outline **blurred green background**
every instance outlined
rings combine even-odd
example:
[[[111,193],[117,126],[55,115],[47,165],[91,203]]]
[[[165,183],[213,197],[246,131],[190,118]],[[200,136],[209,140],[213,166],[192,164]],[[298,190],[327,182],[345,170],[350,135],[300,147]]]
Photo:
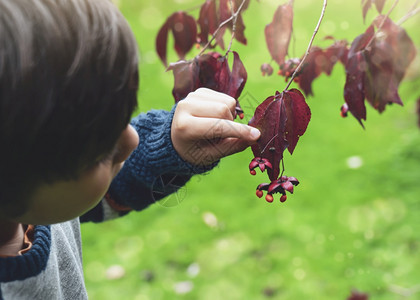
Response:
[[[271,205],[255,196],[255,186],[267,181],[266,174],[249,175],[248,165],[252,157],[250,149],[225,159],[209,175],[194,177],[180,193],[181,203],[173,208],[155,204],[141,213],[132,213],[123,218],[101,224],[86,224],[82,226],[86,282],[90,299],[210,299],[346,299],[352,288],[368,293],[372,299],[420,299],[420,140],[415,103],[420,96],[420,63],[417,57],[400,88],[400,95],[406,105],[390,107],[381,115],[369,107],[365,131],[352,116],[342,120],[338,111],[343,102],[344,70],[340,64],[336,66],[331,77],[323,75],[313,83],[314,96],[307,99],[312,111],[312,119],[306,133],[300,140],[293,156],[285,155],[286,175],[297,177],[301,183],[283,205],[277,200]],[[140,72],[139,112],[145,112],[152,108],[169,110],[173,104],[172,94],[173,78],[170,72],[166,73],[154,50],[154,39],[165,18],[177,10],[187,10],[196,17],[202,0],[121,0],[116,2],[128,20],[138,40],[141,58]],[[278,76],[262,77],[259,68],[262,63],[270,61],[263,34],[264,26],[271,21],[275,8],[284,1],[253,0],[244,15],[248,43],[246,47],[234,42],[233,49],[239,52],[248,72],[248,81],[240,99],[248,120],[259,102],[285,87],[284,79]],[[376,10],[371,10],[364,25],[359,1],[331,0],[327,8],[325,18],[314,44],[322,46],[329,44],[321,39],[327,35],[351,41],[364,30],[376,15]],[[295,0],[294,33],[289,52],[290,56],[301,56],[306,48],[319,17],[323,1]],[[420,44],[419,14],[403,24],[418,48]],[[415,1],[401,1],[390,17],[398,21]],[[174,51],[169,50],[171,62],[175,60]],[[394,1],[387,1],[386,12]],[[198,54],[195,49],[190,57]]]

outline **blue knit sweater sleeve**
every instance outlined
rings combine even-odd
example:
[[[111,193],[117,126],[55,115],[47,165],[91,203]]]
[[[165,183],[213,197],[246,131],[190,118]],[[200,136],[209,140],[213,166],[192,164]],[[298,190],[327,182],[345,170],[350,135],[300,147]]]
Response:
[[[139,135],[140,140],[139,145],[125,162],[123,167],[110,186],[109,193],[116,202],[122,205],[130,207],[136,210],[143,209],[152,203],[174,192],[183,185],[195,174],[200,174],[211,170],[216,164],[208,166],[195,166],[183,160],[178,154],[172,145],[171,136],[171,127],[173,116],[176,106],[170,111],[154,110],[150,111],[146,114],[142,114],[132,120],[131,125],[135,128]]]

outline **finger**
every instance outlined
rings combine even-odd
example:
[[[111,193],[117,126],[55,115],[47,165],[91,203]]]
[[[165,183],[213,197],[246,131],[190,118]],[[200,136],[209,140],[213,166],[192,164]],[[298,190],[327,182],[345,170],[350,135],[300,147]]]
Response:
[[[201,148],[201,152],[202,151],[206,153],[205,159],[200,163],[205,164],[210,164],[222,158],[242,151],[249,147],[251,143],[237,138],[227,138],[221,140],[217,143],[213,143],[209,142]]]
[[[179,105],[181,105],[180,110],[184,112],[184,113],[188,113],[195,117],[212,118],[232,120],[236,117],[232,114],[232,110],[224,103],[211,101],[192,101],[190,102],[180,102]]]
[[[231,109],[232,113],[236,112],[235,111],[236,104],[236,100],[232,97],[224,93],[219,92],[206,88],[200,88],[195,91],[189,94],[185,100],[190,101],[208,101],[224,103]]]
[[[241,139],[252,142],[256,141],[260,136],[260,131],[253,127],[228,120],[215,119],[209,118],[195,118],[193,126],[189,126],[189,132],[186,134],[191,136],[189,138],[198,140],[203,139],[209,139],[226,138],[233,137]]]

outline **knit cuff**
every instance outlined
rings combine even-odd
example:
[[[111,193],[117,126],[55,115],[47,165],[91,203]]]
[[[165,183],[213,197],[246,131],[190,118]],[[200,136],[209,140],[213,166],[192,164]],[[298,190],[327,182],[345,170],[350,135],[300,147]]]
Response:
[[[164,111],[153,110],[146,114],[141,115],[133,120],[131,124],[139,134],[140,140],[139,146],[125,163],[130,170],[135,170],[137,174],[143,178],[143,183],[148,186],[153,183],[156,177],[169,173],[188,175],[202,174],[214,168],[218,162],[207,165],[200,166],[194,165],[182,159],[173,147],[171,136],[171,129],[173,117],[176,108],[175,104],[170,112]]]
[[[171,111],[151,110],[146,114],[142,114],[132,120],[131,124],[139,134],[140,141],[138,146],[126,161],[122,169],[112,183],[109,191],[113,199],[119,203],[126,205],[138,210],[157,200],[154,194],[157,184],[160,192],[160,185],[165,184],[169,177],[169,183],[175,180],[184,184],[189,180],[192,175],[205,173],[216,166],[218,162],[203,166],[196,166],[189,163],[182,159],[176,151],[173,146],[171,138],[171,129],[172,121],[176,106],[176,104]],[[160,193],[160,198],[176,191],[176,189],[166,189],[164,194]],[[177,184],[177,189],[181,186]]]

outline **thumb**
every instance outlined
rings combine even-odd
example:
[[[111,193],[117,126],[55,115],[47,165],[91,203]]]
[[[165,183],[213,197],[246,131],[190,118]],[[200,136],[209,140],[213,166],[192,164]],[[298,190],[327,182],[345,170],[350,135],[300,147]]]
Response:
[[[224,157],[240,152],[244,150],[254,143],[254,142],[247,141],[243,139],[235,138],[225,138],[216,143],[206,145],[204,147],[207,154],[207,160],[212,161],[212,162]]]
[[[243,124],[228,120],[218,120],[216,124],[203,124],[208,126],[203,128],[212,128],[206,133],[206,138],[223,138],[221,139],[230,138],[236,138],[253,143],[257,141],[261,134],[261,133],[257,128]],[[215,122],[212,120],[205,120],[208,122]]]

